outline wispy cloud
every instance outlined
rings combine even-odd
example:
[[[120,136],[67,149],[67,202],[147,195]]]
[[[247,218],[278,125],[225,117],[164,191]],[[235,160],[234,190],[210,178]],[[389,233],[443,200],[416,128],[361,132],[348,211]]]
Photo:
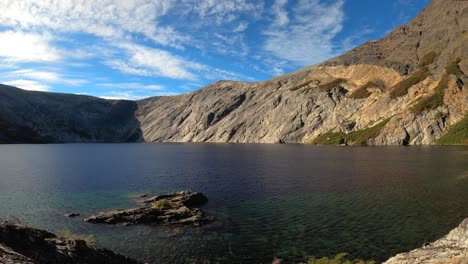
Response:
[[[87,80],[70,78],[64,76],[56,71],[48,70],[49,71],[44,70],[28,69],[22,69],[24,70],[19,70],[7,72],[4,72],[2,78],[13,79],[33,80],[37,82],[46,83],[51,83],[64,84],[74,86],[82,85],[88,82]]]
[[[172,0],[166,0],[151,1],[139,0],[116,1],[96,0],[65,1],[47,0],[40,0],[36,1],[24,0],[4,0],[0,2],[0,9],[3,13],[0,17],[0,24],[26,29],[47,28],[57,31],[66,32],[82,32],[93,35],[106,38],[121,38],[128,34],[139,34],[146,37],[159,44],[177,47],[181,46],[181,42],[187,40],[185,37],[180,35],[170,27],[159,25],[157,18],[165,14],[171,6]]]
[[[282,59],[294,62],[300,65],[308,65],[328,59],[336,55],[333,39],[342,29],[344,18],[343,6],[344,0],[339,0],[333,3],[326,4],[318,0],[299,0],[294,7],[290,9],[289,16],[285,6],[286,0],[276,0],[273,11],[275,15],[272,26],[262,33],[267,37],[264,47],[265,50]]]
[[[108,84],[107,89],[116,88],[114,94],[129,92],[127,99],[167,92],[191,89],[185,83],[196,83],[202,85],[221,79],[254,81],[266,75],[276,75],[327,59],[357,42],[357,36],[337,45],[335,38],[342,28],[344,20],[343,5],[344,0],[272,0],[273,4],[265,0],[254,1],[244,0],[221,1],[209,0],[198,1],[188,0],[131,0],[119,1],[97,0],[61,1],[53,0],[1,0],[0,5],[0,66],[10,71],[0,81],[21,81],[30,87],[40,83],[48,87],[91,85],[93,89],[101,84]],[[111,76],[112,81],[89,81]],[[163,83],[167,89],[159,89]]]
[[[190,71],[196,69],[200,69],[204,67],[203,65],[198,63],[187,60],[179,56],[174,55],[164,50],[154,48],[150,48],[136,44],[127,43],[117,45],[124,50],[126,54],[125,61],[121,59],[107,61],[107,64],[112,67],[125,73],[147,76],[160,77],[166,77],[176,79],[195,80],[196,76]]]
[[[40,91],[48,91],[50,88],[50,86],[34,81],[30,80],[18,79],[19,80],[14,80],[6,82],[4,82],[4,84],[20,88],[25,90]]]
[[[100,83],[102,84],[97,84],[97,86],[109,88],[131,89],[142,90],[149,90],[160,91],[165,89],[163,86],[159,85],[147,85],[139,83]]]

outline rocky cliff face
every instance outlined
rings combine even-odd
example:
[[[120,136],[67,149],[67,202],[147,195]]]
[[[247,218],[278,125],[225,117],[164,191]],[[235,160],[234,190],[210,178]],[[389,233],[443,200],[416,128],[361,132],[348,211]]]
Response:
[[[435,0],[411,22],[396,29],[386,37],[378,41],[371,41],[335,59],[264,82],[255,83],[219,82],[192,93],[174,97],[150,98],[139,102],[137,116],[142,125],[143,136],[146,141],[201,142],[251,142],[272,143],[285,142],[384,145],[433,144],[451,126],[461,121],[468,109],[467,93],[466,89],[468,66],[468,1]]]
[[[31,98],[47,96],[34,94],[24,103],[35,110],[36,115],[24,115],[24,109],[10,105],[0,96],[0,109],[2,113],[0,125],[8,128],[10,139],[14,129],[24,130],[26,134],[32,133],[39,138],[62,142],[101,141],[198,142],[306,143],[362,145],[402,145],[433,144],[452,127],[461,122],[468,111],[468,100],[466,84],[468,79],[468,1],[450,0],[433,0],[413,21],[396,29],[383,39],[369,42],[335,59],[263,82],[249,83],[221,81],[191,93],[178,96],[150,98],[133,103],[125,101],[106,101],[93,98],[76,97],[73,109],[63,107],[60,114],[43,101],[41,109],[35,106],[42,101]],[[466,144],[468,136],[463,122],[462,131],[453,143]],[[116,135],[98,132],[107,129],[120,131]],[[49,120],[69,120],[59,125]],[[34,121],[37,115],[44,117],[40,122]],[[70,124],[81,133],[70,130]],[[4,118],[4,110],[9,112],[8,118]],[[22,113],[20,121],[14,114]],[[9,138],[5,133],[3,128],[3,138]],[[54,94],[55,101],[61,101]]]

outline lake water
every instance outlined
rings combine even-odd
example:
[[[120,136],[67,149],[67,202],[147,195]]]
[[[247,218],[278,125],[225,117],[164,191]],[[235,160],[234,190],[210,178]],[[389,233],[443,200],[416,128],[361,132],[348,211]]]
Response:
[[[459,224],[462,219],[468,216],[468,147],[321,147],[306,145],[208,144],[70,144],[66,145],[0,145],[0,217],[13,219],[52,231],[69,230],[79,234],[94,234],[99,245],[150,263],[270,263],[274,255],[293,263],[304,260],[309,256],[331,256],[347,251],[354,257],[381,261],[396,253],[414,248],[440,237]],[[210,200],[203,209],[218,219],[214,224],[200,228],[187,227],[180,228],[138,226],[115,226],[95,225],[64,217],[63,213],[76,211],[86,215],[105,210],[135,206],[135,197],[143,193],[155,194],[187,189],[204,192]]]

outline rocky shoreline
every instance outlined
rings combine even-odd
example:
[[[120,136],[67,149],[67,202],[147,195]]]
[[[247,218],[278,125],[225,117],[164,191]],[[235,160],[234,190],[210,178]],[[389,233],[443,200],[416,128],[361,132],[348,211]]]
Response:
[[[92,263],[109,264],[138,264],[139,262],[106,249],[99,249],[87,244],[87,242],[79,239],[59,237],[53,233],[4,220],[0,220],[0,263],[5,264],[88,264]]]
[[[415,263],[436,264],[461,264],[468,263],[468,218],[466,218],[460,225],[451,231],[445,236],[438,240],[422,247],[408,252],[399,254],[387,260],[384,264],[410,264]]]
[[[142,224],[165,225],[187,225],[200,226],[214,221],[214,217],[208,217],[203,210],[194,207],[204,205],[208,200],[204,194],[198,192],[184,191],[164,195],[154,196],[140,202],[141,206],[136,208],[113,210],[99,213],[95,215],[85,218],[83,221],[91,223],[102,224],[118,224],[123,225]]]
[[[123,256],[106,249],[97,249],[90,245],[85,241],[80,239],[59,237],[53,233],[0,219],[0,263],[5,264],[83,264],[91,263],[110,264],[138,264],[139,262],[130,258]],[[450,264],[459,264],[468,263],[468,217],[461,224],[439,240],[409,252],[399,254],[387,260],[384,264],[407,264],[414,263],[441,264],[445,263]],[[281,263],[279,259],[276,263]]]

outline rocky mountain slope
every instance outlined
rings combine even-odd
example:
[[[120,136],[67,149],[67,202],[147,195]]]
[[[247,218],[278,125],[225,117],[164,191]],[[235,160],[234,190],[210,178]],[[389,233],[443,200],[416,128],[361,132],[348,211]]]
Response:
[[[136,102],[126,101],[114,101],[85,96],[27,91],[7,86],[0,85],[0,143],[50,143],[73,142],[134,142],[142,139],[139,123],[135,116],[137,106]]]
[[[450,0],[433,0],[424,10],[407,25],[400,26],[383,39],[369,42],[335,59],[263,82],[249,83],[229,81],[221,81],[191,93],[177,96],[148,98],[134,103],[126,101],[107,101],[88,97],[27,92],[0,88],[0,141],[24,141],[31,138],[30,134],[43,141],[53,142],[126,141],[171,142],[205,142],[306,143],[362,145],[400,145],[433,144],[441,138],[445,144],[468,144],[468,100],[466,84],[468,80],[468,1]],[[25,135],[18,138],[16,130],[24,131]],[[28,93],[27,98],[21,98],[21,93]],[[11,99],[5,99],[4,93],[8,93]],[[115,130],[119,133],[106,133]],[[18,107],[17,100],[23,105]]]

